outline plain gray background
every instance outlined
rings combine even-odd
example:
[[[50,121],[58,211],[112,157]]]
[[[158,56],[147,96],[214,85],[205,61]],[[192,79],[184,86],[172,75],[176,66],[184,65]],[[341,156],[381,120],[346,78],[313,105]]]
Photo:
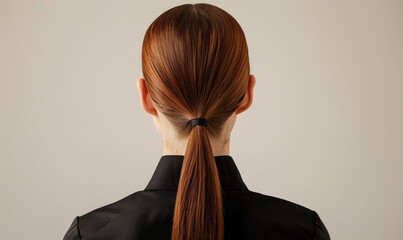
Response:
[[[251,68],[257,79],[254,104],[251,109],[240,115],[232,135],[231,153],[249,189],[258,192],[287,199],[317,211],[334,239],[347,240],[403,239],[403,174],[403,46],[403,1],[367,1],[273,0],[269,1],[209,1],[234,15],[244,29],[249,43]],[[146,186],[162,153],[161,141],[149,116],[140,107],[135,81],[141,76],[140,56],[142,39],[146,29],[156,17],[169,8],[190,1],[108,1],[0,0],[0,7],[0,124],[0,171],[1,184],[0,213],[0,239],[61,239],[75,217],[122,198]]]

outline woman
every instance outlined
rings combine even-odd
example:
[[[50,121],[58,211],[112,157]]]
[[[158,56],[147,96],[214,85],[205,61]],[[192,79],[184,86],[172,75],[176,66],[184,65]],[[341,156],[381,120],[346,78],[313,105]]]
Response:
[[[315,239],[330,239],[328,232],[316,212],[284,200],[249,191],[242,179],[233,159],[229,154],[230,133],[235,123],[237,115],[248,109],[252,104],[255,81],[254,75],[250,75],[247,43],[242,29],[234,18],[220,8],[206,4],[185,4],[166,11],[153,22],[145,34],[142,52],[142,63],[144,78],[138,79],[138,87],[143,108],[153,116],[156,127],[163,137],[163,154],[153,175],[145,190],[137,192],[121,200],[75,218],[64,240],[83,239],[152,240],[156,239],[191,240],[253,239],[288,239],[292,240]]]

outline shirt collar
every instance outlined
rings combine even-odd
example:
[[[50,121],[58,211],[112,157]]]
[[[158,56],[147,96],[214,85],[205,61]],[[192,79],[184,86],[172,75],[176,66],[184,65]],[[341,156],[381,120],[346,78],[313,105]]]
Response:
[[[176,191],[178,186],[181,169],[184,157],[183,155],[163,155],[160,160],[156,168],[150,181],[144,191],[155,190]],[[219,174],[221,185],[224,190],[248,190],[232,157],[228,155],[222,155],[220,156],[215,156],[216,164]]]

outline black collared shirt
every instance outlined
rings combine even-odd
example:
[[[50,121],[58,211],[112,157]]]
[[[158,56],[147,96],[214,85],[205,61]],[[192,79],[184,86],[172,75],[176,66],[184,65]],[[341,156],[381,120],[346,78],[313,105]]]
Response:
[[[63,240],[169,240],[171,233],[173,213],[177,188],[183,160],[183,155],[163,155],[160,160],[152,177],[145,189],[134,193],[114,203],[101,207],[79,217],[76,217],[65,235]],[[231,156],[215,156],[216,162],[222,187],[223,195],[225,230],[225,239],[233,240],[244,239],[253,240],[257,239],[290,240],[330,240],[329,233],[316,212],[288,201],[248,190],[242,179],[234,160]]]

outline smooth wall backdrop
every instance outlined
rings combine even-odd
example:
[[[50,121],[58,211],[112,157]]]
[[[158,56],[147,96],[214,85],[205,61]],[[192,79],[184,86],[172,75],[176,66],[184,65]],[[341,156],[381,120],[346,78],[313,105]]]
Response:
[[[317,0],[297,1],[228,1],[209,1],[225,9],[239,21],[248,38],[252,71],[257,77],[254,104],[250,110],[240,115],[232,135],[231,152],[249,189],[295,202],[317,211],[334,239],[351,240],[403,239],[403,173],[403,2],[388,0],[321,1]],[[136,79],[142,76],[140,58],[142,39],[147,27],[162,12],[176,5],[195,2],[181,1],[108,1],[0,0],[0,239],[36,239],[46,240],[61,239],[74,217],[120,199],[146,186],[162,153],[161,140],[152,123],[152,118],[141,109],[136,88]]]

